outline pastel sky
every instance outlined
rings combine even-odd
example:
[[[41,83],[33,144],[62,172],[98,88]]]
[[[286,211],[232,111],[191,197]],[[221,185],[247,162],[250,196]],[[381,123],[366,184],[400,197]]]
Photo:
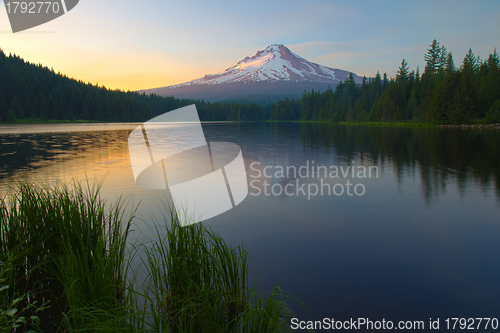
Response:
[[[404,57],[412,68],[424,66],[424,55],[434,37],[453,54],[456,65],[460,65],[469,47],[483,60],[497,47],[500,52],[500,0],[463,1],[459,0],[380,1],[366,0],[341,1],[329,0],[254,0],[250,1],[194,0],[173,1],[165,0],[81,0],[75,8],[62,17],[24,32],[12,34],[4,4],[0,1],[0,47],[7,54],[14,53],[31,62],[39,63],[76,79],[125,90],[135,90],[177,84],[221,71],[247,56],[251,56],[273,43],[284,44],[297,54],[311,61],[327,66],[351,71],[359,75],[374,76],[378,70],[393,77]]]

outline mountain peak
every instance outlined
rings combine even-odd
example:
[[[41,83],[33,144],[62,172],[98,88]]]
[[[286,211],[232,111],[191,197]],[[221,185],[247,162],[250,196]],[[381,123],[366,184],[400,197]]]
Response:
[[[274,49],[275,48],[280,49],[287,48],[282,44],[272,44],[268,45],[266,49],[263,51],[269,51]]]
[[[211,85],[216,84],[242,82],[260,82],[264,81],[271,82],[278,81],[299,82],[304,81],[335,84],[339,83],[341,79],[347,78],[345,71],[338,70],[326,67],[309,61],[295,54],[283,44],[270,44],[265,49],[258,51],[251,57],[247,57],[219,73],[205,75],[203,78],[185,83],[189,85],[194,84],[207,84]]]
[[[192,91],[194,96],[199,92],[217,89],[228,90],[230,85],[237,87],[245,86],[244,90],[248,92],[252,90],[259,91],[256,86],[264,87],[268,90],[286,86],[290,88],[293,84],[302,93],[304,89],[311,87],[324,89],[329,86],[334,87],[341,81],[345,81],[349,77],[349,72],[320,65],[307,60],[294,53],[283,44],[270,44],[265,49],[257,51],[252,57],[248,56],[221,72],[214,74],[208,74],[201,78],[181,84],[147,91],[152,92],[161,92],[167,95],[173,94],[178,91]],[[355,81],[361,83],[361,78],[354,75]]]

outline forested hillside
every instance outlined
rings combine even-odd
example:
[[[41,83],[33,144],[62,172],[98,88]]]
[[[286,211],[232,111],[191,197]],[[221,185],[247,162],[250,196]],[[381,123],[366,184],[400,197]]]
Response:
[[[44,120],[78,120],[101,121],[145,121],[155,116],[180,107],[196,103],[201,120],[269,120],[269,108],[255,103],[211,103],[151,95],[140,95],[134,92],[116,91],[75,80],[40,65],[31,64],[14,55],[6,56],[0,48],[0,122],[11,122],[22,119]]]
[[[272,107],[271,120],[330,120],[335,122],[344,121],[410,121],[443,124],[465,124],[481,122],[500,122],[500,62],[496,49],[484,62],[475,56],[471,50],[466,54],[459,68],[455,67],[452,55],[434,39],[424,58],[427,64],[421,76],[417,67],[416,71],[410,70],[405,58],[402,61],[395,79],[388,79],[385,73],[382,78],[379,73],[373,78],[364,78],[362,85],[357,85],[352,77],[337,86],[335,91],[329,89],[323,92],[305,92],[300,100],[282,100]]]

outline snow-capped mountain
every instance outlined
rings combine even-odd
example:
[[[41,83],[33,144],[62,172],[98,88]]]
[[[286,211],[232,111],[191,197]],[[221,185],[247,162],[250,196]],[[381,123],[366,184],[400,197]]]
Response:
[[[170,95],[183,98],[190,98],[210,100],[237,99],[273,98],[294,97],[299,96],[304,90],[308,91],[312,89],[323,90],[329,86],[334,88],[341,80],[345,81],[349,75],[348,71],[326,67],[309,61],[297,55],[281,44],[273,44],[262,50],[257,52],[254,56],[246,58],[231,66],[222,72],[215,74],[208,74],[201,78],[177,85],[140,91],[148,94],[153,93],[160,95]],[[360,82],[361,78],[353,74],[355,81]]]

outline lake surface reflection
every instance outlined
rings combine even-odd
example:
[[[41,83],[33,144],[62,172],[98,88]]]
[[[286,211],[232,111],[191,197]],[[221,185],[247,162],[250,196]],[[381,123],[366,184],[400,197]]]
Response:
[[[251,273],[266,288],[277,284],[303,301],[311,310],[310,318],[301,315],[301,319],[320,320],[325,317],[341,320],[363,317],[373,320],[424,320],[441,318],[441,328],[448,317],[500,317],[500,131],[491,130],[440,128],[416,128],[285,123],[204,123],[203,128],[207,141],[232,142],[241,147],[246,166],[250,193],[243,202],[227,212],[206,221],[233,245],[242,243],[252,256]],[[46,125],[0,125],[0,190],[3,194],[14,180],[21,178],[51,181],[85,177],[103,179],[102,195],[112,202],[122,195],[131,207],[140,202],[131,241],[154,237],[153,216],[162,217],[167,191],[142,189],[136,186],[131,169],[127,144],[128,135],[138,124],[51,124]],[[329,175],[279,174],[280,168],[291,171],[313,165],[319,170],[338,168],[339,178]],[[344,172],[372,167],[372,177]],[[347,192],[347,181],[351,184],[351,196]],[[327,194],[327,186],[337,192]]]

